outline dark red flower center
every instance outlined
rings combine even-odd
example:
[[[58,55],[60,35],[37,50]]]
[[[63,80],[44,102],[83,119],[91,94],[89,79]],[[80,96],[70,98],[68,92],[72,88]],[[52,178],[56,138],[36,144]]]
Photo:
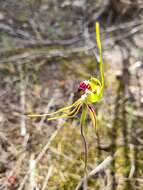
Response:
[[[85,82],[81,82],[79,86],[78,90],[82,90],[85,91],[87,89],[91,91],[91,87],[90,84],[89,84]]]

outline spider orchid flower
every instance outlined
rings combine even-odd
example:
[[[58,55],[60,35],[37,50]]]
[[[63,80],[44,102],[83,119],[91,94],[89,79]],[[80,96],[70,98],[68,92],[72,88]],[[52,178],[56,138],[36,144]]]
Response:
[[[83,129],[83,125],[86,118],[87,112],[89,113],[92,121],[95,128],[96,130],[96,114],[92,106],[92,104],[93,104],[100,101],[101,100],[103,96],[104,86],[104,76],[103,65],[102,50],[100,38],[100,29],[98,21],[96,24],[95,30],[96,28],[96,37],[97,45],[99,52],[100,57],[99,60],[99,64],[100,70],[101,80],[98,79],[94,77],[92,77],[88,80],[86,80],[80,83],[78,89],[78,90],[83,92],[83,93],[79,99],[72,104],[66,107],[60,109],[56,111],[51,113],[41,114],[33,114],[28,116],[33,117],[40,117],[47,116],[47,120],[52,120],[60,118],[72,118],[76,116],[78,114],[79,110],[82,110],[80,121],[81,131],[81,135],[82,135],[85,148],[85,167],[86,169],[87,157],[87,145],[84,134]]]
[[[60,118],[71,118],[75,117],[81,108],[84,109],[88,110],[89,112],[94,125],[96,128],[96,115],[94,110],[91,105],[99,101],[100,101],[103,95],[104,85],[104,77],[103,66],[102,51],[100,39],[100,31],[99,24],[97,21],[96,26],[96,37],[97,45],[99,50],[100,56],[99,67],[100,65],[101,83],[100,80],[94,77],[92,77],[88,80],[86,80],[80,83],[78,89],[79,91],[83,91],[83,94],[79,99],[69,106],[62,108],[56,111],[51,113],[41,114],[34,114],[28,115],[31,117],[39,117],[48,116],[47,120],[52,120]]]

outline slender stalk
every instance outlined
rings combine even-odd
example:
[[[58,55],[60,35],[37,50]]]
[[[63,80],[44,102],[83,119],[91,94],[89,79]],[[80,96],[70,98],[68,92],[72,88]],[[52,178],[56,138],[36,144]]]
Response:
[[[85,167],[84,165],[84,170],[87,174],[87,162],[88,154],[88,150],[86,138],[84,132],[84,126],[81,124],[80,128],[81,126],[80,130],[81,128],[81,135],[83,140],[84,148],[84,161]]]
[[[85,163],[84,170],[87,175],[87,167],[88,153],[88,148],[86,139],[84,131],[84,124],[86,117],[87,107],[84,103],[82,107],[82,112],[81,116],[80,125],[81,135],[83,140],[84,150],[84,165]]]

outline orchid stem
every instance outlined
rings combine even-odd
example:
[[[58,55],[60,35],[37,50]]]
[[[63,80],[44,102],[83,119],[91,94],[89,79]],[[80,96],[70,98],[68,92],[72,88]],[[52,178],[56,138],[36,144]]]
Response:
[[[85,163],[84,169],[86,175],[87,173],[87,166],[88,152],[88,148],[86,139],[84,131],[84,123],[86,118],[87,106],[84,104],[83,104],[81,117],[80,124],[81,135],[83,140],[84,150],[84,165]]]

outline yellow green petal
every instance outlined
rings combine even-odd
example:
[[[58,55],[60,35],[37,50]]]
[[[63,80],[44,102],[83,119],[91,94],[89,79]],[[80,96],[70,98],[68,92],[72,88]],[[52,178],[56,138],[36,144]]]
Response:
[[[77,105],[79,106],[76,106],[76,108],[67,114],[68,113],[61,115],[50,118],[47,118],[48,121],[57,119],[62,118],[71,118],[75,117],[81,107],[81,105]]]
[[[96,131],[97,131],[96,117],[96,114],[94,110],[91,106],[88,106],[88,109],[93,123],[93,125]]]
[[[91,93],[89,94],[88,95],[85,99],[85,103],[88,104],[96,103],[97,102],[101,100],[102,96],[102,94],[96,95],[98,94]]]
[[[98,22],[96,22],[95,31],[96,29],[96,36],[97,46],[99,50],[100,56],[100,64],[99,62],[100,66],[100,70],[101,78],[102,89],[104,89],[104,77],[103,62],[102,49],[100,35],[100,26]]]
[[[27,116],[32,117],[41,117],[53,115],[57,114],[61,112],[65,112],[69,110],[69,109],[78,105],[81,101],[79,98],[78,100],[69,106],[62,108],[56,111],[51,113],[39,114],[30,114]]]

